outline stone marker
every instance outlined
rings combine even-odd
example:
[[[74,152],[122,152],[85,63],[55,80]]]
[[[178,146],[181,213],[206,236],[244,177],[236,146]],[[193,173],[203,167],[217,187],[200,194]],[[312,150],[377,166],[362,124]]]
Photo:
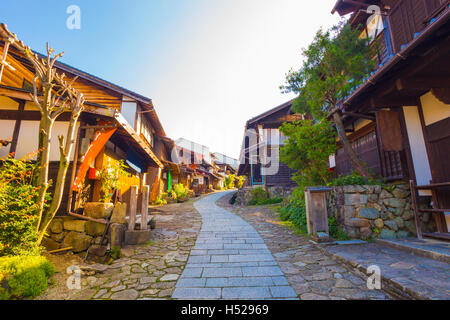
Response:
[[[111,219],[111,223],[125,224],[126,220],[127,204],[118,202],[115,206],[113,211]]]
[[[108,218],[111,214],[114,208],[114,204],[110,203],[92,202],[86,204],[84,208],[84,215],[85,215],[92,218],[99,219]]]

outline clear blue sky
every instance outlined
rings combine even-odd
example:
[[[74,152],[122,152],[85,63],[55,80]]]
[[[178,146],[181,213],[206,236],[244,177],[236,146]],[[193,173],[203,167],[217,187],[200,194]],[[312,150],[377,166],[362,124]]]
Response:
[[[158,115],[168,135],[174,139],[181,137],[209,146],[211,150],[238,158],[245,122],[249,119],[288,100],[294,96],[281,94],[279,88],[290,68],[298,68],[301,64],[301,49],[307,46],[320,26],[327,28],[338,21],[339,17],[330,13],[336,0],[305,1],[301,0],[134,0],[130,1],[114,0],[31,0],[13,1],[2,1],[0,20],[23,41],[37,51],[44,52],[46,41],[58,51],[67,52],[61,61],[153,99]],[[78,5],[81,9],[81,30],[70,30],[66,28],[67,15],[66,10],[69,5]]]

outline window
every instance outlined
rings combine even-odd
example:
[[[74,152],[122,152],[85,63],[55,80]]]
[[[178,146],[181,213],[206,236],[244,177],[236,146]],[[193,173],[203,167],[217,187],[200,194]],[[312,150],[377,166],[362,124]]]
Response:
[[[383,32],[384,28],[384,24],[383,17],[380,15],[375,15],[375,13],[371,19],[370,17],[367,23],[366,27],[363,31],[360,36],[361,40],[363,38],[369,38],[371,43],[372,42]]]

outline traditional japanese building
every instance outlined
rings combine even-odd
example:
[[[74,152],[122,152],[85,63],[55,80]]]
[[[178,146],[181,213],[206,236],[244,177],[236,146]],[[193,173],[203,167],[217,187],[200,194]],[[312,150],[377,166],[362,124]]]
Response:
[[[247,176],[247,186],[262,185],[268,187],[292,187],[296,185],[292,178],[293,170],[279,160],[280,147],[284,144],[286,137],[280,132],[279,127],[285,122],[290,122],[304,119],[302,115],[296,114],[291,110],[293,99],[281,105],[263,113],[247,121],[245,128],[240,157],[240,163],[238,171],[238,175],[243,176]]]
[[[120,160],[125,161],[129,177],[121,177],[118,195],[126,200],[130,187],[134,185],[140,186],[149,185],[153,191],[152,198],[156,198],[159,192],[162,173],[172,167],[169,150],[172,142],[166,136],[151,99],[60,62],[55,62],[54,69],[60,74],[64,73],[69,80],[77,77],[72,86],[84,95],[86,102],[78,124],[75,145],[70,156],[71,163],[68,171],[60,213],[77,212],[83,209],[83,204],[87,201],[98,201],[100,197],[101,182],[97,174],[102,168]],[[0,26],[0,51],[2,58],[0,77],[0,139],[3,143],[0,153],[0,157],[5,157],[9,154],[17,159],[28,157],[33,161],[38,148],[38,136],[40,112],[32,100],[34,67],[19,49],[14,42],[10,44],[8,40],[9,36],[5,25]],[[56,120],[52,134],[50,160],[50,177],[55,179],[59,163],[58,141],[57,136],[66,134],[70,113],[62,113]]]
[[[449,231],[450,221],[450,163],[447,158],[450,153],[450,16],[449,0],[379,0],[354,1],[338,0],[333,10],[342,16],[350,14],[349,23],[355,28],[361,28],[361,36],[370,36],[372,46],[378,46],[377,55],[373,57],[377,62],[377,67],[361,86],[342,102],[340,111],[354,149],[367,166],[387,181],[411,181],[418,236],[422,236],[419,219],[424,211],[432,213],[437,225],[436,233],[426,234],[426,236],[450,239]],[[352,168],[351,164],[341,148],[330,162],[337,174],[348,174]],[[428,202],[431,209],[419,209],[418,204],[419,200]]]

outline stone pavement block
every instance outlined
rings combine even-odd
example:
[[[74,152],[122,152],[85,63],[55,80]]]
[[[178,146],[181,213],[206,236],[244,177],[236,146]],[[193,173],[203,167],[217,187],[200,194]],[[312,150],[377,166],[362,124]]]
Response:
[[[183,272],[180,278],[201,277],[203,270],[203,268],[187,267],[186,267]]]
[[[177,282],[176,287],[192,288],[199,287],[205,287],[206,283],[206,279],[204,278],[182,278]]]
[[[230,245],[232,244],[196,244],[194,247],[194,249],[199,249],[197,250],[205,249],[207,250],[212,249],[216,249],[214,250],[221,249],[227,249],[229,248],[224,248],[224,246]]]
[[[266,248],[264,249],[255,249],[243,250],[239,250],[239,254],[244,255],[261,254],[271,254],[271,252]]]
[[[233,288],[223,288],[222,295],[223,299],[246,299],[251,298],[255,299],[262,298],[270,298],[271,296],[270,292],[268,288],[269,287],[235,287]]]
[[[221,298],[221,288],[176,288],[172,296],[172,298],[177,299],[184,299],[188,300],[197,299],[217,299]]]
[[[227,255],[238,254],[239,252],[239,250],[226,249],[228,250],[222,249],[224,250],[207,250],[207,254],[210,255]]]
[[[211,256],[209,255],[197,255],[195,256],[191,256],[188,261],[188,265],[189,263],[194,264],[203,263],[207,263],[211,262]]]
[[[205,268],[203,272],[203,277],[236,277],[242,276],[242,269],[239,267],[236,267],[232,268]]]
[[[205,268],[219,268],[223,267],[223,264],[221,263],[198,263],[194,264],[189,264],[188,267]]]
[[[293,298],[297,297],[297,295],[295,291],[289,286],[277,286],[273,287],[270,287],[270,289],[271,293],[274,298]]]
[[[279,265],[275,262],[277,261],[262,261],[264,262],[259,262],[258,265],[261,266],[275,266]]]
[[[278,286],[282,286],[289,285],[289,283],[285,277],[284,276],[281,276],[277,277],[272,277],[272,279],[275,285]]]
[[[225,249],[237,249],[241,250],[248,249],[254,249],[254,248],[252,244],[224,244],[223,247]]]
[[[250,286],[248,287],[257,286],[271,286],[275,285],[271,277],[239,277],[237,278],[228,278],[228,286],[231,287],[245,287]]]
[[[243,267],[242,270],[244,276],[282,276],[283,274],[280,268],[278,267]]]
[[[228,286],[228,279],[230,278],[207,278],[206,281],[206,287],[224,287]]]
[[[211,256],[211,262],[216,263],[220,263],[229,262],[229,256],[227,255],[214,255],[216,256]]]
[[[196,255],[206,255],[208,254],[208,250],[204,249],[202,250],[191,250],[191,256]]]
[[[229,261],[232,262],[251,262],[270,261],[274,261],[274,259],[272,255],[270,254],[258,254],[256,255],[230,255],[229,257]]]

